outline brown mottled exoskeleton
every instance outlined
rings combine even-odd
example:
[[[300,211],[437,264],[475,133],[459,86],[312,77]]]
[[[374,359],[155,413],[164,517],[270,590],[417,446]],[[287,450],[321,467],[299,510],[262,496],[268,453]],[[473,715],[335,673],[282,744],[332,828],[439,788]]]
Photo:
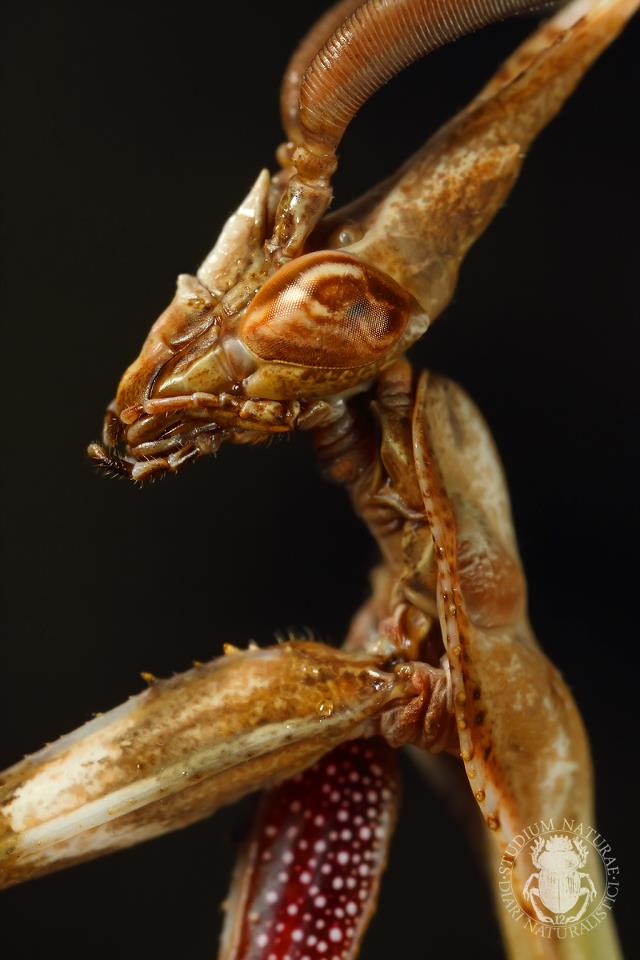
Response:
[[[404,354],[450,302],[462,258],[493,217],[514,184],[530,143],[561,107],[588,67],[635,11],[638,0],[577,0],[540,26],[475,98],[392,177],[347,208],[327,215],[337,148],[352,117],[374,91],[410,62],[448,41],[506,15],[532,9],[528,0],[343,0],[314,27],[290,62],[281,95],[287,142],[279,149],[280,172],[263,171],[195,276],[180,276],[175,298],[152,328],[137,360],[126,371],[106,415],[102,444],[91,444],[89,455],[101,467],[138,480],[165,474],[227,443],[257,443],[276,433],[311,430],[324,470],[346,488],[382,552],[371,599],[355,618],[343,650],[295,639],[266,650],[225,648],[226,657],[164,682],[8,771],[0,785],[0,882],[13,883],[188,824],[254,789],[280,784],[266,798],[234,879],[220,955],[225,960],[302,960],[306,957],[354,958],[374,905],[395,813],[397,790],[392,747],[414,745],[430,767],[432,753],[452,753],[483,816],[489,862],[497,873],[500,849],[525,825],[545,817],[591,821],[591,772],[587,739],[569,689],[538,646],[526,618],[526,592],[502,470],[487,425],[460,386],[425,372],[414,376]],[[609,919],[578,940],[535,936],[502,911],[506,946],[514,958],[618,957],[614,925]],[[525,894],[520,907],[533,916]]]

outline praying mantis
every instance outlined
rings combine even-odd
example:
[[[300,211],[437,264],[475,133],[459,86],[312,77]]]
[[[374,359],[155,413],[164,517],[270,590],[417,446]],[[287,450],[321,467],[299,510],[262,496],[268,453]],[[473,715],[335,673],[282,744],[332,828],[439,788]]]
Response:
[[[279,152],[282,168],[274,177],[263,172],[194,279],[181,276],[175,300],[158,321],[107,413],[103,443],[89,450],[98,465],[141,481],[177,469],[230,443],[254,443],[295,430],[310,431],[327,473],[344,485],[379,546],[384,563],[375,575],[372,599],[355,618],[343,652],[308,641],[294,641],[266,651],[229,651],[225,659],[165,683],[8,772],[2,788],[2,878],[9,883],[181,826],[248,792],[283,781],[292,817],[296,782],[309,789],[305,777],[328,778],[331,766],[376,784],[371,833],[361,851],[339,850],[348,857],[371,855],[356,870],[362,901],[336,901],[332,914],[355,902],[353,921],[329,927],[328,939],[296,937],[292,922],[278,933],[267,915],[299,906],[288,886],[274,904],[254,902],[273,892],[261,865],[271,810],[284,794],[271,794],[233,884],[221,957],[300,956],[324,943],[327,955],[353,956],[373,906],[395,810],[395,782],[389,748],[406,744],[459,757],[486,825],[489,849],[498,848],[525,823],[556,810],[590,819],[590,768],[585,735],[568,689],[537,647],[526,621],[524,585],[500,465],[486,426],[462,389],[439,377],[412,374],[403,354],[443,310],[453,293],[461,259],[505,200],[530,142],[559,108],[589,64],[634,11],[633,2],[574,3],[538,30],[475,99],[394,177],[346,210],[326,214],[337,146],[349,117],[341,98],[359,76],[370,17],[415,16],[443,14],[432,45],[452,23],[446,4],[341,4],[313,31],[286,75],[282,105],[289,142]],[[522,936],[505,918],[506,943],[514,956],[565,956],[565,944]],[[595,956],[617,955],[610,921],[580,943]],[[312,59],[336,29],[335,58]],[[281,817],[277,838],[304,826]],[[479,6],[477,26],[497,12]],[[314,822],[313,845],[328,843]]]

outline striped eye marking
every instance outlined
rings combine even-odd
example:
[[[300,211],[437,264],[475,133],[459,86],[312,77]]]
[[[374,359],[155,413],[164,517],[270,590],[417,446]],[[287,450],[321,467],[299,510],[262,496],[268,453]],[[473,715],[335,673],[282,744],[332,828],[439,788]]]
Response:
[[[248,308],[240,329],[241,340],[254,354],[263,360],[289,363],[303,366],[341,369],[359,367],[383,358],[397,342],[406,328],[411,307],[410,298],[389,276],[347,254],[323,251],[298,258],[279,270],[258,293]]]

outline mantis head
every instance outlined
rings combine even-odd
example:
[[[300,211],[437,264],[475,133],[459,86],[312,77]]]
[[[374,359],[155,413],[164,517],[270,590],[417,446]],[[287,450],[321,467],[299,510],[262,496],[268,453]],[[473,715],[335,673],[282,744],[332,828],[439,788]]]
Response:
[[[125,372],[105,418],[102,445],[91,444],[88,455],[101,467],[140,480],[177,470],[191,460],[217,451],[223,442],[258,443],[273,435],[328,419],[334,401],[369,384],[379,370],[398,356],[426,328],[426,318],[418,303],[393,278],[345,250],[327,249],[303,254],[278,265],[263,251],[269,225],[268,204],[271,180],[264,171],[237,212],[232,215],[196,276],[180,275],[174,299],[152,327],[137,359]]]
[[[289,141],[279,153],[283,169],[273,178],[264,170],[194,277],[179,276],[176,296],[151,329],[138,358],[125,372],[105,419],[102,444],[90,444],[89,455],[100,467],[139,480],[177,470],[191,460],[218,450],[222,442],[257,443],[271,435],[326,424],[339,417],[345,397],[368,387],[380,371],[417,340],[451,299],[463,257],[500,208],[515,181],[529,145],[560,108],[592,61],[622,28],[639,0],[576,0],[539,28],[511,57],[468,107],[437,133],[397,174],[343,211],[323,216],[331,199],[330,178],[336,167],[336,149],[353,116],[374,91],[410,62],[462,34],[510,14],[531,10],[538,0],[481,0],[468,6],[451,1],[401,0],[393,4],[344,0],[314,29],[291,60],[282,91],[282,114]]]

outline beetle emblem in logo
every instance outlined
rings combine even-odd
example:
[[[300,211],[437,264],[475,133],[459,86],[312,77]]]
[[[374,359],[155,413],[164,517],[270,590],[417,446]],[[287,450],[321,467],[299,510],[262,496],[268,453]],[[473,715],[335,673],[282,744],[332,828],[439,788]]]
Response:
[[[500,900],[513,919],[533,935],[550,940],[568,940],[594,931],[605,921],[615,904],[619,889],[620,868],[608,842],[594,827],[570,817],[550,817],[529,824],[513,835],[503,851],[498,870]],[[600,949],[601,942],[596,934],[593,956],[606,956]],[[535,870],[530,872],[530,862]],[[583,869],[588,864],[588,872]]]
[[[581,870],[588,858],[588,846],[582,840],[559,835],[546,838],[540,837],[533,845],[531,851],[532,864],[538,869],[530,875],[523,889],[523,896],[530,904],[537,918],[544,923],[563,924],[576,922],[583,917],[589,904],[596,899],[597,894],[595,886],[589,874]]]

